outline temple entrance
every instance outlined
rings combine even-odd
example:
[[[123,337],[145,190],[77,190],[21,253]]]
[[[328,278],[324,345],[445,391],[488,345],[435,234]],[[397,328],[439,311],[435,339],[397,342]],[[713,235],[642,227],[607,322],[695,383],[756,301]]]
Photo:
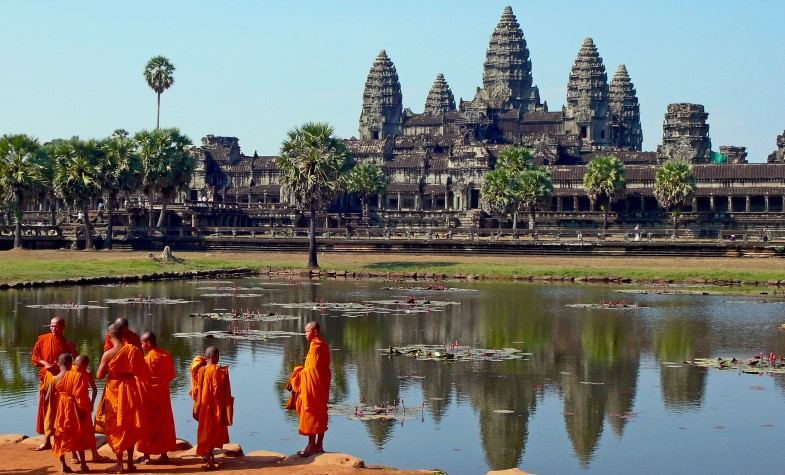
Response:
[[[470,192],[470,209],[478,209],[479,207],[480,195],[480,190],[476,189],[471,189]]]

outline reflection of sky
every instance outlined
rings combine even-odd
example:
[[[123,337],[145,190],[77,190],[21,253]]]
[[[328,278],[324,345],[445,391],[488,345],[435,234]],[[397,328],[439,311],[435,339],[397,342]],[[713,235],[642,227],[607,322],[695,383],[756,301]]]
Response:
[[[459,301],[463,304],[427,314],[324,318],[325,336],[333,348],[333,366],[342,364],[346,387],[339,402],[354,405],[362,397],[401,397],[415,418],[394,422],[355,422],[344,416],[331,417],[326,448],[353,453],[373,463],[412,468],[441,468],[452,474],[484,473],[490,464],[507,463],[510,448],[523,469],[537,473],[732,473],[771,472],[780,465],[778,445],[785,434],[785,413],[782,409],[785,378],[661,366],[666,356],[679,364],[682,358],[725,356],[747,357],[759,351],[785,352],[785,341],[778,328],[785,306],[761,303],[759,299],[739,297],[623,294],[601,287],[492,283],[463,283],[481,292],[440,294],[430,299]],[[376,282],[324,282],[320,285],[279,286],[259,298],[210,297],[194,303],[166,306],[116,306],[106,309],[61,312],[68,317],[67,334],[91,354],[95,368],[101,331],[114,316],[127,315],[133,328],[155,328],[163,346],[174,354],[180,376],[172,392],[178,435],[193,442],[197,425],[192,419],[186,372],[190,360],[207,342],[167,337],[172,333],[227,328],[228,323],[189,318],[187,313],[222,308],[254,308],[277,311],[272,302],[319,300],[342,302],[391,298],[406,292],[380,290],[388,284]],[[126,288],[44,289],[0,293],[0,432],[32,433],[36,396],[35,372],[29,362],[30,346],[54,312],[23,305],[148,295],[199,300],[199,285],[169,281]],[[222,363],[229,365],[236,405],[235,424],[230,430],[231,438],[250,450],[262,448],[291,454],[305,445],[292,416],[281,409],[280,379],[305,353],[302,337],[259,342],[212,340],[222,351]],[[458,339],[463,344],[483,345],[489,341],[510,346],[521,339],[538,350],[530,361],[450,364],[380,356],[376,350],[390,344],[439,343]],[[651,307],[629,312],[567,308],[564,304],[609,301],[635,302]],[[319,313],[297,308],[302,320],[251,324],[252,328],[298,331],[304,321]],[[621,424],[615,411],[630,409],[634,416]],[[426,379],[397,379],[412,372]],[[239,285],[254,287],[254,280],[238,280]],[[513,414],[492,413],[499,408],[515,410]],[[582,465],[576,451],[586,451]],[[605,382],[601,385],[583,385],[584,381]]]

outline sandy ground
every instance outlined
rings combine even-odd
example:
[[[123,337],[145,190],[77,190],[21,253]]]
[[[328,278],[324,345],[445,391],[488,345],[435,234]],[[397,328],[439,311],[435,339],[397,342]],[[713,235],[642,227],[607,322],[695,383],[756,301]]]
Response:
[[[296,475],[319,475],[323,474],[340,475],[421,475],[434,473],[434,470],[407,471],[381,467],[361,468],[365,463],[356,457],[338,453],[326,453],[318,456],[303,458],[295,455],[287,457],[283,454],[264,451],[253,451],[240,456],[228,456],[223,453],[218,453],[216,459],[220,465],[218,473],[231,474]],[[60,464],[50,451],[38,452],[34,450],[40,443],[39,437],[19,441],[19,436],[0,436],[0,473],[22,475],[60,473]],[[149,473],[153,474],[174,473],[180,474],[203,473],[201,458],[195,456],[193,449],[170,453],[171,464],[137,465],[137,473]],[[114,463],[90,463],[91,456],[87,453],[88,465],[92,473],[105,473]],[[99,453],[106,456],[112,456],[108,446],[105,445],[99,449]],[[78,468],[78,464],[69,464],[76,474]]]

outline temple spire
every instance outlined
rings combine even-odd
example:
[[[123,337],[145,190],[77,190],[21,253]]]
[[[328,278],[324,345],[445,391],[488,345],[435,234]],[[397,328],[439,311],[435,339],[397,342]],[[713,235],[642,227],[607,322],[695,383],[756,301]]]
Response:
[[[640,120],[640,108],[634,85],[631,81],[625,65],[620,64],[617,69],[609,87],[609,102],[611,137],[614,145],[621,148],[626,148],[640,151],[642,147],[642,130]]]
[[[587,145],[610,145],[610,135],[608,129],[608,85],[605,67],[592,38],[588,37],[584,41],[570,72],[567,89],[567,105],[565,111],[565,129],[567,133],[578,135]]]
[[[456,107],[453,94],[442,73],[439,73],[436,78],[428,94],[425,104],[424,113],[435,116],[441,115],[447,112],[454,111]]]
[[[402,115],[402,94],[396,68],[383,48],[375,59],[367,78],[363,95],[363,103],[359,126],[359,133],[362,139],[382,139],[388,136],[394,136],[400,134]]]

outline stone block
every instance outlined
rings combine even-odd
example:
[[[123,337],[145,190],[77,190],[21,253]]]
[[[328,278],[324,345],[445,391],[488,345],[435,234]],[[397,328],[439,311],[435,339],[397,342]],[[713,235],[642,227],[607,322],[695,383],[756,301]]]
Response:
[[[225,454],[230,457],[240,457],[244,455],[244,453],[240,445],[236,443],[231,443],[231,442],[223,445],[222,449]]]
[[[37,435],[33,437],[26,438],[19,442],[20,443],[26,445],[30,445],[36,447],[40,446],[41,445],[45,442],[45,437],[42,435]]]
[[[0,437],[0,445],[5,444],[14,444],[19,443],[23,441],[28,438],[26,435],[20,434],[2,434]]]
[[[274,464],[279,462],[286,458],[285,454],[263,450],[258,450],[245,454],[246,458],[253,458],[264,463],[269,463]]]
[[[360,468],[364,468],[365,464],[362,459],[343,453],[322,453],[304,459],[297,454],[290,455],[280,462],[283,465],[299,465],[306,461],[311,465],[316,465],[326,467],[337,467]],[[329,474],[329,469],[327,469]]]
[[[491,471],[487,472],[487,475],[531,475],[526,472],[523,471],[518,468],[511,468],[511,469]]]
[[[191,449],[192,448],[192,444],[186,440],[178,438],[177,440],[176,438],[176,443],[175,447],[178,451]]]

